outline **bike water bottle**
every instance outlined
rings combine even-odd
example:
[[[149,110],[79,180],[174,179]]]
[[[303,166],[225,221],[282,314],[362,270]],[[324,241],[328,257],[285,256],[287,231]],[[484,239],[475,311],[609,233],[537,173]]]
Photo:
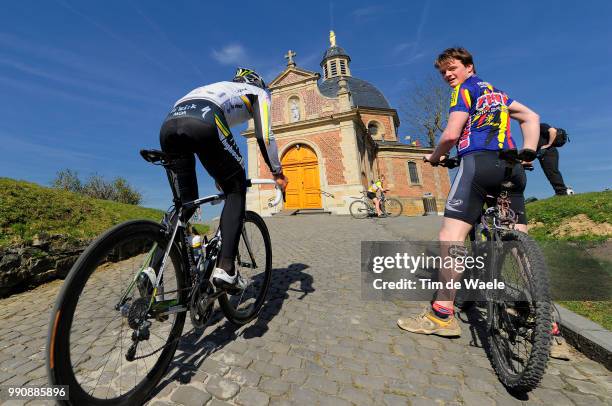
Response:
[[[136,277],[136,284],[142,298],[148,298],[152,295],[153,291],[156,281],[156,274],[153,268],[147,267],[141,271],[143,272],[138,273]]]
[[[197,234],[192,236],[191,241],[191,246],[193,251],[194,259],[196,266],[197,266],[202,255],[202,239],[200,235]]]

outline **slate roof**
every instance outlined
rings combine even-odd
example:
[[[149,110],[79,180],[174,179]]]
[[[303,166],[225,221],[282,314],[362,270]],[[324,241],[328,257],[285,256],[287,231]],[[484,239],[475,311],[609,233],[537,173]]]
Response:
[[[361,107],[382,108],[389,109],[391,108],[388,102],[382,93],[373,85],[363,80],[352,77],[344,77],[348,84],[348,88],[352,95],[353,102],[355,106]],[[318,83],[319,89],[324,96],[337,98],[337,93],[339,88],[338,81],[341,77],[334,77]]]
[[[321,68],[325,63],[325,62],[328,58],[340,56],[344,56],[348,58],[348,62],[349,61],[351,60],[349,56],[343,48],[337,46],[333,46],[329,48],[328,48],[324,54],[323,58],[320,64]]]

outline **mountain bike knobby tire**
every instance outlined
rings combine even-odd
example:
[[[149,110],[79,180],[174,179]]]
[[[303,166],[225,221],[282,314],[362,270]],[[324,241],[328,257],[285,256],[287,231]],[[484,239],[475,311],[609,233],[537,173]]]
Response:
[[[93,396],[77,380],[71,360],[70,339],[75,309],[80,296],[88,280],[101,262],[108,258],[107,254],[124,243],[142,238],[156,242],[159,248],[165,250],[168,240],[164,227],[159,223],[143,220],[125,222],[112,228],[96,239],[80,256],[69,273],[61,289],[52,313],[47,346],[47,368],[50,384],[55,385],[69,385],[69,399],[60,404],[77,405],[138,405],[145,402],[154,388],[163,377],[175,353],[184,325],[186,312],[175,313],[172,326],[163,325],[169,332],[166,345],[160,345],[161,350],[156,353],[157,361],[147,366],[148,371],[141,381],[135,382],[132,388],[123,392],[119,389],[119,396],[111,398],[100,398]],[[184,264],[179,247],[174,243],[169,258],[175,271],[172,275],[176,277],[178,303],[185,303],[187,294],[185,287]],[[130,364],[125,358],[125,348],[118,352],[122,360],[124,368],[128,369]],[[120,315],[122,334],[125,319]],[[118,299],[112,297],[107,297],[110,303]],[[163,343],[165,338],[161,337],[159,342]],[[118,267],[120,275],[124,270]],[[125,287],[120,287],[119,291],[124,291]],[[105,316],[102,310],[101,318]],[[125,342],[122,336],[120,342]]]
[[[496,336],[492,330],[487,336],[488,344],[491,350],[492,364],[499,379],[507,388],[517,392],[526,393],[537,387],[543,377],[549,358],[552,330],[552,305],[550,295],[549,278],[548,271],[543,254],[536,242],[526,234],[518,231],[508,231],[501,236],[504,244],[515,242],[524,268],[528,274],[527,279],[531,299],[529,303],[532,327],[531,349],[524,368],[519,374],[511,369],[512,354],[504,353],[496,341]],[[499,313],[495,312],[497,318]]]

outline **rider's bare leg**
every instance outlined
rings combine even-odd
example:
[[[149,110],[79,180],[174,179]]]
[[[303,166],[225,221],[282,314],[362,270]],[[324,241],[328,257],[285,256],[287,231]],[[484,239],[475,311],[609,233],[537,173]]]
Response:
[[[444,264],[451,262],[443,260],[449,256],[449,251],[452,246],[464,246],[464,242],[468,234],[472,227],[472,225],[461,220],[444,217],[443,224],[439,234],[439,240],[441,244],[441,251],[440,255]],[[438,292],[436,299],[434,303],[445,308],[450,309],[454,309],[454,300],[456,292],[454,289],[448,290],[445,289]],[[453,267],[442,267],[439,273],[439,281],[445,283],[451,280],[457,281],[461,280],[462,274],[455,271]]]
[[[378,216],[381,216],[382,214],[380,207],[380,199],[377,197],[373,198],[373,200],[376,210]]]
[[[516,230],[521,232],[528,233],[528,229],[526,224],[516,224],[515,227]]]

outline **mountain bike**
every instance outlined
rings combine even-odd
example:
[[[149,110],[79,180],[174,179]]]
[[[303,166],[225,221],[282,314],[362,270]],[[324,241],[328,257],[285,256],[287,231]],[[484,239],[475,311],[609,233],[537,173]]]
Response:
[[[354,197],[355,201],[353,201],[349,207],[349,211],[352,217],[358,219],[363,219],[369,217],[377,217],[376,209],[371,199],[367,197],[367,192],[361,191],[362,197]],[[387,198],[384,192],[382,192],[380,198],[380,206],[383,217],[397,217],[402,213],[403,209],[402,203],[397,198]]]
[[[486,309],[486,324],[488,353],[495,371],[500,380],[507,388],[520,392],[528,392],[537,387],[543,376],[548,362],[552,332],[552,306],[550,294],[549,272],[538,244],[528,235],[513,229],[519,216],[510,207],[509,191],[513,186],[511,182],[504,181],[497,196],[487,195],[487,208],[483,210],[480,220],[473,228],[470,236],[472,256],[485,258],[485,267],[481,270],[473,269],[463,278],[474,278],[482,280],[504,282],[505,289],[491,289],[479,292],[480,297],[471,297],[472,301],[481,299]],[[500,158],[511,165],[521,161],[521,155],[515,150],[500,153]],[[440,161],[438,165],[450,168],[460,166],[460,159],[455,157]],[[463,293],[460,289],[458,296]]]
[[[272,252],[269,232],[262,218],[254,212],[247,211],[240,237],[235,266],[247,283],[246,289],[231,295],[214,287],[211,278],[223,237],[218,228],[210,240],[205,236],[201,247],[191,225],[183,219],[183,214],[203,205],[221,203],[225,197],[223,193],[207,196],[182,205],[174,181],[176,160],[180,157],[153,150],[144,150],[140,153],[146,161],[164,167],[173,193],[173,205],[165,214],[160,223],[146,220],[129,221],[114,227],[97,238],[82,254],[73,266],[62,287],[53,310],[47,346],[47,367],[50,383],[54,385],[68,385],[70,400],[63,403],[78,405],[134,405],[144,403],[168,369],[182,335],[187,312],[194,330],[203,330],[211,318],[216,299],[227,320],[237,325],[245,324],[257,316],[265,300],[271,279],[272,267]],[[274,201],[268,202],[270,206],[278,204],[283,197],[278,187]],[[250,180],[247,184],[275,184],[274,180]]]

